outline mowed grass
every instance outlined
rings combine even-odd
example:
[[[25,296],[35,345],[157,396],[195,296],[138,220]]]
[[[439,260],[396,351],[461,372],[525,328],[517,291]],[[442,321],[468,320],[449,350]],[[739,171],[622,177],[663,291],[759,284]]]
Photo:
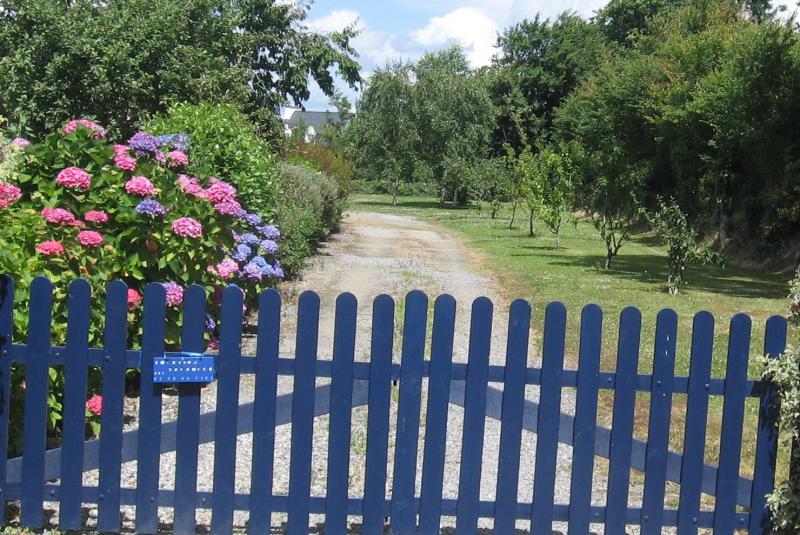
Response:
[[[715,266],[690,266],[686,274],[687,285],[677,297],[663,291],[667,275],[666,250],[654,237],[646,233],[636,234],[621,249],[610,270],[602,270],[606,248],[591,222],[566,223],[562,229],[560,249],[555,249],[555,238],[543,224],[537,224],[538,235],[528,238],[526,214],[518,208],[516,223],[510,228],[511,207],[505,205],[493,220],[488,206],[462,208],[440,207],[437,199],[419,196],[401,197],[398,206],[391,206],[391,196],[358,194],[350,197],[350,210],[406,214],[424,219],[455,232],[469,247],[483,255],[483,270],[496,274],[508,293],[507,298],[524,298],[534,306],[534,338],[540,333],[546,304],[552,301],[563,302],[568,308],[567,367],[577,368],[580,309],[591,302],[600,305],[604,312],[602,370],[613,371],[615,367],[619,314],[627,305],[639,308],[642,314],[642,336],[640,350],[640,373],[651,373],[656,317],[661,308],[671,308],[677,312],[679,320],[675,374],[685,376],[689,373],[692,318],[698,311],[707,310],[716,317],[712,376],[725,377],[728,331],[731,316],[745,312],[752,318],[750,377],[759,378],[766,320],[773,315],[784,315],[787,309],[786,296],[792,273],[777,273],[729,265],[723,269]],[[743,442],[742,474],[751,475],[757,417],[757,400],[752,399],[747,402],[747,420]],[[707,462],[716,463],[722,410],[722,398],[712,397],[709,413]],[[671,428],[671,450],[682,451],[686,396],[675,394]],[[646,440],[648,395],[641,393],[638,397],[636,420],[637,436]],[[613,391],[603,391],[598,419],[610,424],[610,409],[613,403]],[[541,355],[532,355],[528,360],[537,362]]]

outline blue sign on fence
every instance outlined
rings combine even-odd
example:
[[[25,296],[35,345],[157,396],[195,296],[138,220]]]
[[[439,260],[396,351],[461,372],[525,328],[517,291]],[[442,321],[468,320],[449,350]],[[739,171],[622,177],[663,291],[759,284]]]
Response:
[[[213,356],[191,353],[184,353],[179,355],[158,357],[154,359],[153,368],[153,382],[158,383],[207,383],[213,381],[215,377],[215,360]]]

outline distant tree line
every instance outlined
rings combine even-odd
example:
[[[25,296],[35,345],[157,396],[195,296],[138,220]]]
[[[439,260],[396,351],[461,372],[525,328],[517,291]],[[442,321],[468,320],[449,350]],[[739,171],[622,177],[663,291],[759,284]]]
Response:
[[[489,202],[495,214],[500,201],[510,201],[515,215],[519,207],[528,216],[530,234],[538,220],[558,235],[562,212],[578,211],[593,220],[608,249],[608,267],[636,225],[652,223],[654,228],[685,227],[682,239],[671,240],[686,247],[685,239],[714,238],[719,248],[747,246],[761,255],[778,256],[780,247],[797,242],[800,219],[800,36],[793,17],[782,15],[762,0],[743,3],[727,0],[613,0],[588,21],[568,11],[551,20],[525,20],[504,30],[498,38],[499,52],[489,67],[471,70],[459,48],[427,54],[416,63],[390,63],[371,76],[347,135],[355,180],[371,189],[395,193],[427,191],[455,203]],[[675,255],[679,258],[701,257],[698,250]]]

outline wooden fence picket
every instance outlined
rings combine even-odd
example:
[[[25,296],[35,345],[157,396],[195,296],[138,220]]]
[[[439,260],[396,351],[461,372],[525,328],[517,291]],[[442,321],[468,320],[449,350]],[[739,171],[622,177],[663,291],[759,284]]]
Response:
[[[645,476],[641,524],[643,535],[661,535],[663,526],[664,504],[671,413],[674,378],[677,326],[677,315],[673,310],[665,309],[660,311],[657,317],[653,363],[653,371],[651,379],[650,404],[645,467]]]
[[[30,310],[28,328],[27,351],[25,369],[25,398],[23,436],[21,522],[23,526],[35,529],[41,528],[43,523],[43,503],[44,491],[43,487],[47,421],[48,414],[47,399],[49,378],[48,371],[52,305],[52,285],[49,280],[43,277],[38,277],[32,282],[30,292]]]
[[[193,535],[196,531],[197,475],[199,434],[200,430],[200,409],[202,385],[197,383],[181,383],[178,387],[178,396],[177,439],[175,465],[174,532],[177,535]],[[184,292],[183,309],[183,321],[181,337],[181,350],[186,353],[202,353],[204,349],[205,313],[206,292],[201,286],[192,285]]]
[[[429,369],[428,393],[419,513],[419,527],[421,533],[429,533],[439,529],[441,517],[443,481],[445,462],[447,422],[449,403],[456,307],[456,300],[451,295],[441,295],[435,300]]]
[[[274,444],[276,417],[277,371],[280,336],[281,298],[277,291],[271,289],[260,293],[259,304],[258,335],[256,353],[256,372],[255,385],[253,439],[248,531],[250,535],[260,535],[269,531],[271,514],[273,507],[272,500]]]
[[[614,402],[612,412],[613,425],[610,433],[609,464],[605,518],[604,523],[609,533],[624,533],[627,520],[632,444],[641,329],[641,312],[633,307],[627,307],[621,312],[616,365],[613,381],[614,391]]]
[[[546,307],[543,347],[543,355],[538,416],[538,432],[535,456],[535,475],[533,499],[531,514],[531,535],[552,535],[552,527],[555,495],[554,490],[557,461],[558,440],[566,324],[566,309],[562,303],[554,302]]]
[[[315,389],[319,319],[319,297],[315,292],[306,291],[301,294],[299,300],[293,392],[299,395],[293,396],[291,440],[292,453],[289,470],[288,512],[287,535],[299,535],[307,533],[309,517],[314,410],[314,396],[310,395]]]
[[[239,400],[239,381],[241,369],[241,345],[244,297],[243,292],[235,286],[229,286],[223,291],[220,329],[219,354],[216,360],[217,386],[217,413],[226,416],[215,420],[214,474],[213,479],[213,509],[211,527],[213,533],[231,533],[233,528],[235,472],[236,467],[237,419]]]
[[[594,463],[594,451],[597,411],[602,329],[602,312],[597,305],[588,305],[583,310],[581,318],[579,355],[575,417],[574,421],[571,483],[570,488],[569,534],[574,535],[588,533],[591,520],[591,506]]]
[[[415,291],[407,294],[403,327],[403,341],[399,385],[399,394],[397,418],[391,506],[390,511],[392,532],[400,534],[413,532],[416,525],[416,510],[414,502],[422,388],[423,365],[426,337],[428,299],[422,292]]]
[[[709,390],[714,338],[714,317],[706,311],[696,314],[693,321],[692,340],[688,385],[687,408],[684,430],[684,440],[679,503],[678,526],[682,533],[697,533],[698,525],[697,521],[700,510],[702,471],[705,451]]]
[[[5,411],[0,409],[0,526],[6,523],[7,470],[7,462],[9,443],[10,410],[7,409],[10,405],[11,393],[11,355],[14,325],[13,320],[15,285],[13,278],[7,275],[0,275],[0,405],[7,407]]]
[[[347,511],[349,492],[349,480],[353,379],[353,370],[357,315],[357,300],[353,294],[345,293],[337,297],[334,336],[330,405],[330,418],[327,465],[328,469],[326,492],[326,533],[333,535],[344,535],[347,531]]]
[[[373,302],[371,353],[369,375],[369,393],[364,493],[363,504],[363,533],[383,533],[384,517],[388,512],[385,508],[390,400],[394,319],[394,302],[389,295],[379,295]]]
[[[161,434],[162,402],[162,385],[153,382],[154,359],[164,353],[164,342],[166,313],[165,290],[162,284],[152,283],[145,288],[143,303],[143,328],[140,385],[140,399],[139,416],[140,436],[137,446],[137,485],[136,508],[136,532],[151,535],[158,531],[158,498]]]
[[[91,297],[91,289],[87,280],[77,279],[70,284],[68,292],[68,317],[66,346],[64,354],[64,400],[62,410],[63,425],[59,517],[59,526],[61,530],[79,530],[81,526],[81,497],[83,482],[83,453],[84,449],[89,337]]]
[[[516,300],[511,304],[508,323],[508,329],[506,359],[503,382],[501,425],[494,517],[495,517],[494,529],[497,534],[513,534],[515,530],[517,511],[517,499],[519,487],[519,474],[526,373],[531,314],[531,305],[523,300]]]

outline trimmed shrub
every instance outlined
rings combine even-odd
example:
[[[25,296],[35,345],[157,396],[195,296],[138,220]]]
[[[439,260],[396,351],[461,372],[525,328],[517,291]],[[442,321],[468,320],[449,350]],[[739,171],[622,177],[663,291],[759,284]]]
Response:
[[[289,163],[303,163],[336,179],[343,196],[353,191],[352,178],[352,167],[343,154],[327,146],[310,143],[299,143],[291,150],[286,153],[285,158]]]
[[[295,272],[302,266],[303,260],[313,252],[316,243],[337,227],[342,214],[345,197],[335,179],[306,165],[294,163],[279,163],[278,168],[279,179],[283,194],[276,218],[277,223],[284,232],[281,259],[285,269],[290,272]]]

